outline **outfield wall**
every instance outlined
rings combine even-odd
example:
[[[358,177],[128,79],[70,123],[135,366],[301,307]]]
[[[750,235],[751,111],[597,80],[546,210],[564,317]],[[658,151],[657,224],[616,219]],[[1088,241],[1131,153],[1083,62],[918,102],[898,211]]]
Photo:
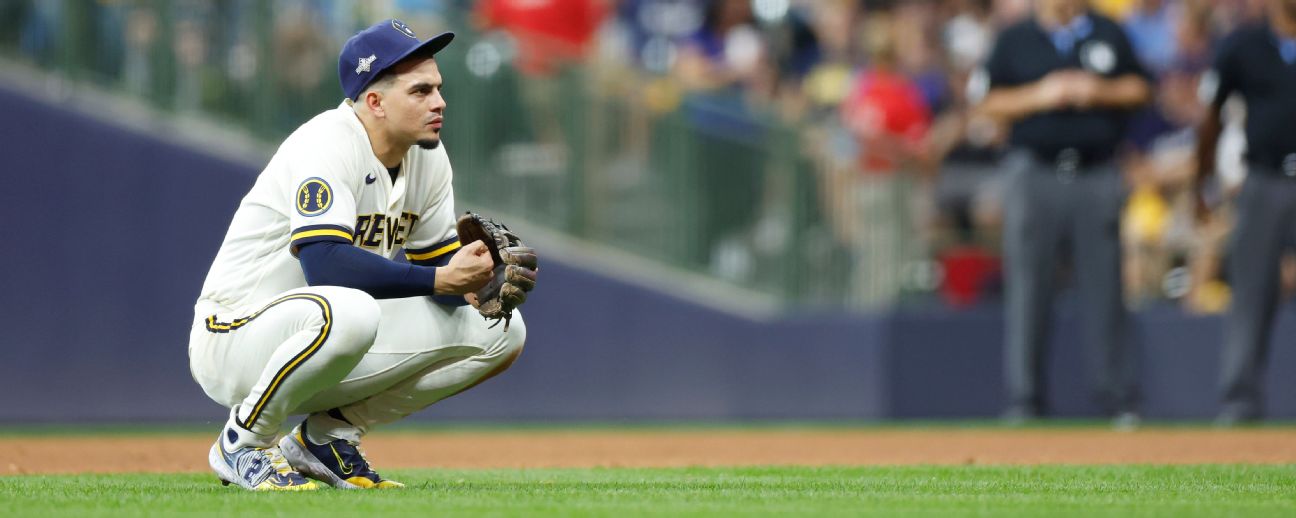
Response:
[[[188,374],[186,344],[192,304],[233,211],[258,172],[243,159],[226,160],[54,106],[0,86],[0,129],[6,141],[0,208],[11,232],[0,261],[5,280],[0,296],[0,321],[7,331],[0,340],[0,422],[220,419],[225,411],[207,400]],[[526,307],[529,341],[523,357],[510,372],[420,415],[424,419],[856,419],[993,416],[1001,408],[1000,367],[1001,322],[999,308],[860,316],[806,314],[757,323],[548,259],[541,286]],[[1146,411],[1150,417],[1201,418],[1213,415],[1220,321],[1163,310],[1138,315],[1137,329],[1142,349]],[[1085,359],[1073,339],[1078,323],[1062,317],[1051,363],[1051,399],[1061,415],[1082,416],[1097,412],[1085,388]],[[1270,375],[1271,415],[1296,417],[1296,377]],[[1296,350],[1282,342],[1275,350],[1272,372],[1296,372]],[[1296,334],[1290,308],[1280,317],[1279,342]]]

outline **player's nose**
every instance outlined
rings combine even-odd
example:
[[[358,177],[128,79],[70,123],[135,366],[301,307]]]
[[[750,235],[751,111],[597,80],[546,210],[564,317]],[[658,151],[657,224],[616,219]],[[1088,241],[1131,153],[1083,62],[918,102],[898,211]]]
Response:
[[[434,95],[430,99],[429,111],[438,113],[444,110],[447,104],[439,89],[438,89]]]

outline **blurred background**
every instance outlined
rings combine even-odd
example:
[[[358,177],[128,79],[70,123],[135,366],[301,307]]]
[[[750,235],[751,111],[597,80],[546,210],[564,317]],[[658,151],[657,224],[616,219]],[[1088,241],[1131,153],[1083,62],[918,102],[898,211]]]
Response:
[[[547,271],[528,306],[529,350],[510,373],[426,413],[443,419],[856,419],[988,417],[1003,408],[1000,243],[1003,127],[970,115],[965,86],[1001,28],[1030,14],[1031,0],[176,0],[0,0],[0,76],[5,184],[0,193],[9,239],[0,262],[8,287],[0,296],[4,375],[0,422],[88,420],[182,420],[224,416],[188,377],[185,345],[193,300],[238,201],[280,141],[305,120],[340,103],[336,55],[347,37],[381,18],[400,17],[423,38],[447,29],[459,35],[439,57],[448,104],[446,137],[460,206],[497,216],[540,244]],[[1122,22],[1141,60],[1157,77],[1155,103],[1139,113],[1118,156],[1132,190],[1122,219],[1126,302],[1135,312],[1146,414],[1154,418],[1208,418],[1216,413],[1220,323],[1230,292],[1220,270],[1230,221],[1227,208],[1202,224],[1192,219],[1194,125],[1205,115],[1195,91],[1220,36],[1263,12],[1261,0],[1097,0],[1092,7]],[[1048,377],[1056,416],[1095,416],[1065,287]],[[1296,417],[1295,353],[1279,346],[1271,363],[1269,415]],[[1223,191],[1236,190],[1243,176],[1240,120],[1229,118],[1219,157]],[[1275,337],[1293,336],[1296,324],[1283,309]],[[1283,293],[1296,286],[1296,261],[1287,258]]]

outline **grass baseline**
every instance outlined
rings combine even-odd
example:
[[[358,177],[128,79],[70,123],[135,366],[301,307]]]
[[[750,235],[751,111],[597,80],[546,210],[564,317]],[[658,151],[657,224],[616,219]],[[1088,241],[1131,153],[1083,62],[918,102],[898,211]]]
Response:
[[[130,516],[158,514],[288,516],[361,512],[389,516],[439,515],[582,516],[664,515],[677,516],[762,515],[766,514],[912,516],[952,515],[1015,516],[1063,515],[1176,516],[1263,516],[1296,515],[1296,466],[1218,465],[1159,466],[1129,465],[1125,466],[991,466],[636,468],[440,470],[389,470],[389,475],[411,486],[399,491],[350,491],[326,490],[303,494],[257,494],[219,485],[211,474],[133,474],[0,477],[0,508],[9,516]]]

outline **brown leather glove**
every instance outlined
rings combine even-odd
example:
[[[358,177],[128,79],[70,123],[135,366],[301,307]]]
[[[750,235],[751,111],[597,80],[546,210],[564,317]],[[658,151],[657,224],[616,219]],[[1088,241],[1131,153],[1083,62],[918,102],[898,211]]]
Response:
[[[457,232],[460,243],[465,245],[480,240],[489,248],[495,266],[493,279],[475,293],[478,301],[477,309],[484,318],[505,322],[506,333],[514,309],[524,303],[528,294],[536,285],[537,256],[534,249],[523,245],[519,237],[505,226],[475,213],[467,212],[457,220]]]

